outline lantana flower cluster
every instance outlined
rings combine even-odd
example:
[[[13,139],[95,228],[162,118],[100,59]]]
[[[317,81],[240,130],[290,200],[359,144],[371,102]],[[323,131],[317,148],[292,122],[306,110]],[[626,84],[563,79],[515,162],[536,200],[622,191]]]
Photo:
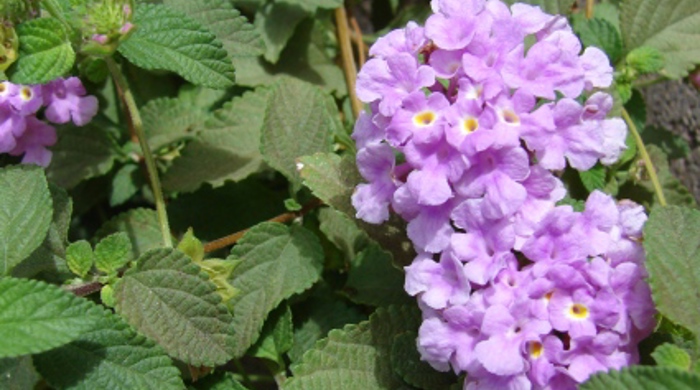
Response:
[[[71,121],[78,126],[82,126],[88,123],[97,114],[98,104],[96,97],[92,96],[86,96],[86,91],[81,82],[76,76],[66,79],[57,79],[43,85],[24,85],[14,84],[8,81],[0,83],[0,153],[8,153],[16,156],[23,155],[22,162],[47,167],[51,160],[52,152],[46,148],[55,144],[57,140],[55,128],[36,116],[42,107],[46,107],[43,114],[48,121],[57,124],[64,124]]]
[[[617,202],[601,192],[592,192],[581,213],[566,205],[556,205],[567,195],[563,184],[554,173],[568,166],[584,171],[599,163],[612,165],[625,148],[626,126],[620,118],[607,118],[614,99],[600,89],[611,86],[613,71],[605,54],[592,46],[584,50],[565,18],[544,13],[539,7],[516,3],[510,8],[499,0],[432,0],[433,13],[422,28],[414,22],[379,39],[370,49],[371,58],[358,74],[357,96],[370,106],[358,119],[353,136],[358,146],[357,165],[367,183],[360,184],[351,198],[359,218],[372,223],[386,222],[392,209],[408,222],[407,232],[418,254],[406,271],[405,291],[417,297],[424,316],[417,343],[423,359],[437,369],[467,374],[466,389],[573,389],[595,372],[637,363],[637,343],[652,330],[654,309],[645,279],[644,256],[640,241],[646,216],[642,207],[629,201]]]

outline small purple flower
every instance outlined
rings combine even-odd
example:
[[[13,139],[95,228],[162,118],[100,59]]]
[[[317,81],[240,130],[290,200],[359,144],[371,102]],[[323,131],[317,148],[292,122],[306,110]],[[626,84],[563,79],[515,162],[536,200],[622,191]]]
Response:
[[[92,96],[85,96],[86,92],[80,80],[76,77],[71,77],[65,80],[61,79],[55,80],[43,86],[43,95],[47,106],[45,114],[48,120],[54,123],[63,124],[72,120],[75,125],[82,126],[90,122],[97,112],[98,108],[98,102],[96,97]]]
[[[35,164],[43,167],[47,167],[51,160],[52,152],[46,148],[55,144],[57,140],[57,137],[55,128],[37,119],[36,117],[31,116],[27,118],[26,129],[21,137],[17,138],[16,146],[9,153],[16,156],[24,154],[22,159],[22,163],[27,164]]]

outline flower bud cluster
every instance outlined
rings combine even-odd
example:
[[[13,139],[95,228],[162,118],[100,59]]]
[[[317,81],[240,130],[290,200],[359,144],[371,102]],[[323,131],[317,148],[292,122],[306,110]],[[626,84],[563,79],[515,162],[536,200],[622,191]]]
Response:
[[[598,163],[613,164],[625,148],[626,126],[620,118],[606,118],[613,104],[612,97],[599,89],[611,86],[613,71],[605,54],[597,48],[583,48],[565,18],[542,13],[541,8],[517,3],[510,7],[498,0],[432,0],[433,12],[423,28],[414,22],[379,39],[370,50],[372,57],[358,73],[357,96],[371,107],[358,118],[353,137],[358,145],[357,165],[367,183],[359,184],[352,198],[358,217],[373,224],[387,221],[391,209],[408,221],[407,232],[418,254],[406,271],[406,292],[417,297],[424,316],[417,344],[423,358],[437,369],[467,373],[466,389],[571,389],[597,371],[618,368],[637,361],[637,342],[651,331],[654,312],[639,242],[646,217],[642,207],[630,202],[618,203],[600,191],[591,194],[582,213],[557,204],[565,195],[564,185],[552,172],[569,166],[586,171]]]
[[[7,81],[0,83],[0,153],[8,153],[15,156],[24,155],[21,162],[47,166],[50,162],[52,154],[46,147],[53,145],[57,140],[55,128],[36,117],[41,108],[45,107],[44,114],[45,118],[52,123],[63,124],[71,121],[78,126],[82,126],[88,123],[96,115],[98,107],[97,99],[93,96],[86,96],[86,92],[80,80],[76,76],[66,79],[56,79],[45,85],[20,85],[11,83]]]

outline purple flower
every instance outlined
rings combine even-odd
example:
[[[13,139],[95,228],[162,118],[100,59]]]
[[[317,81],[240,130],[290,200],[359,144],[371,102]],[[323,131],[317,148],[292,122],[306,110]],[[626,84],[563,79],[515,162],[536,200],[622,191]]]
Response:
[[[483,9],[484,0],[438,0],[432,3],[435,13],[426,20],[425,35],[441,48],[448,50],[457,50],[465,48],[471,41],[475,34],[477,22],[477,16]]]
[[[379,38],[372,46],[369,51],[370,56],[386,59],[401,53],[407,53],[414,56],[418,54],[419,50],[428,42],[424,35],[424,29],[411,20],[404,29],[393,30],[387,34]]]
[[[409,141],[420,144],[434,144],[442,138],[444,132],[443,128],[445,124],[443,116],[443,112],[450,104],[442,94],[432,94],[427,99],[422,91],[418,91],[411,94],[404,99],[402,107],[397,110],[386,130],[388,143],[395,147],[400,147],[405,145]]]
[[[368,103],[379,100],[379,112],[383,115],[392,116],[401,105],[404,98],[423,87],[429,87],[435,83],[435,73],[433,69],[424,65],[419,65],[416,59],[409,53],[400,53],[386,59],[374,58],[368,61],[359,72],[357,82],[357,95],[360,100]]]
[[[85,96],[86,92],[80,80],[76,77],[71,77],[65,80],[61,79],[55,80],[43,86],[43,95],[47,106],[45,114],[48,120],[54,123],[63,124],[72,120],[75,125],[82,126],[90,122],[97,112],[98,108],[97,98],[93,96]]]
[[[17,138],[16,146],[8,153],[15,156],[23,154],[22,163],[27,164],[35,164],[43,167],[47,167],[51,160],[52,152],[46,148],[55,144],[57,140],[57,137],[55,128],[39,120],[35,117],[29,116],[26,123],[26,129],[21,137]]]
[[[434,309],[443,309],[449,305],[458,305],[466,303],[469,299],[471,289],[462,263],[445,252],[441,257],[439,262],[435,262],[429,254],[418,255],[411,265],[405,268],[406,274],[405,288],[406,292],[413,296],[418,295],[420,300],[426,305]]]
[[[385,144],[374,144],[360,150],[357,155],[358,166],[361,174],[370,183],[358,185],[352,197],[352,203],[357,211],[356,217],[371,223],[380,223],[389,219],[389,212],[388,207],[397,187],[397,183],[393,177],[395,157],[391,148]]]

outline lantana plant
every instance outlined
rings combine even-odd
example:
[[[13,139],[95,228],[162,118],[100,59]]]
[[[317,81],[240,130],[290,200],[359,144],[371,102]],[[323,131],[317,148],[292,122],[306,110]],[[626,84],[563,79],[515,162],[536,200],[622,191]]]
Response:
[[[700,389],[700,250],[700,218],[695,197],[672,172],[670,161],[692,157],[694,143],[651,122],[644,105],[652,84],[669,82],[692,91],[700,64],[700,3],[686,0],[559,1],[541,0],[307,1],[299,0],[5,0],[0,7],[0,388],[23,389],[429,389]]]

